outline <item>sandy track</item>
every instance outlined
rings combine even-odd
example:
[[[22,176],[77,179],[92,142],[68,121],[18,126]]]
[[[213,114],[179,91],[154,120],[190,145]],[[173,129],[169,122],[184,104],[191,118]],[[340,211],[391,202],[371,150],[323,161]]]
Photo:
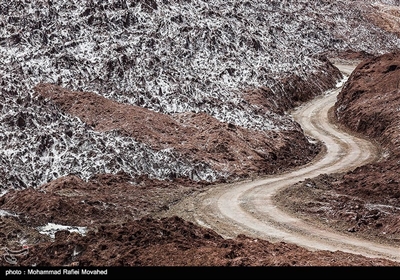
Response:
[[[243,234],[276,242],[281,241],[292,243],[305,247],[311,250],[327,250],[334,251],[338,250],[370,257],[381,257],[400,262],[400,248],[384,245],[361,239],[353,238],[346,235],[313,225],[311,220],[306,221],[292,216],[278,208],[274,202],[273,197],[280,190],[306,178],[312,178],[324,173],[333,173],[347,171],[376,159],[376,148],[369,142],[341,131],[336,125],[329,122],[328,111],[334,104],[340,88],[324,95],[297,109],[292,115],[302,126],[306,133],[324,143],[326,147],[326,153],[311,163],[301,168],[284,174],[254,180],[221,185],[186,199],[174,206],[169,212],[175,214],[204,226],[211,228],[225,237],[232,238],[239,234]],[[349,74],[354,68],[349,66],[337,65],[345,73]]]

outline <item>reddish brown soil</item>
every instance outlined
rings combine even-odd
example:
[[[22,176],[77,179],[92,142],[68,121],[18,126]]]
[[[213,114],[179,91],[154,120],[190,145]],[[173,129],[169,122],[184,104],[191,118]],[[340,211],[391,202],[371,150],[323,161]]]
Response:
[[[107,225],[99,227],[85,236],[60,230],[56,235],[54,242],[47,242],[30,248],[28,255],[19,257],[20,265],[30,266],[34,264],[41,266],[169,266],[317,266],[388,266],[397,264],[387,260],[377,259],[368,259],[364,257],[340,252],[329,252],[325,251],[311,252],[298,246],[284,243],[273,244],[267,241],[240,236],[234,240],[226,240],[211,230],[202,228],[176,217],[157,220],[146,218],[117,225]],[[3,266],[7,264],[2,260]]]
[[[373,58],[375,56],[364,51],[345,50],[347,51],[343,51],[337,52],[339,51],[332,52],[330,56],[330,60],[341,63],[346,64],[359,64],[361,61]]]
[[[200,227],[176,217],[155,220],[148,216],[167,209],[171,204],[194,191],[200,191],[207,187],[201,183],[196,183],[181,180],[165,181],[152,180],[145,177],[134,179],[124,174],[117,175],[98,175],[85,182],[73,175],[61,178],[34,190],[11,191],[1,198],[1,209],[20,216],[16,217],[6,216],[0,218],[1,229],[0,233],[3,250],[0,254],[5,255],[4,247],[15,250],[21,249],[22,244],[29,247],[29,254],[15,256],[19,265],[62,266],[236,266],[393,266],[398,264],[386,260],[372,259],[340,252],[330,252],[324,251],[312,252],[298,246],[284,243],[275,244],[259,239],[255,240],[245,236],[239,236],[233,240],[224,239],[213,231]],[[54,241],[34,229],[49,222],[58,224],[74,226],[86,226],[89,231],[85,236],[65,231],[58,232]],[[1,258],[0,265],[11,265]]]
[[[86,182],[75,176],[68,176],[60,178],[42,186],[38,189],[13,190],[0,198],[1,209],[18,214],[24,219],[26,225],[37,227],[50,223],[54,223],[63,225],[84,226],[88,227],[109,224],[122,223],[128,220],[136,219],[168,209],[169,205],[189,194],[197,190],[201,190],[207,184],[201,182],[197,183],[182,179],[176,179],[172,181],[160,181],[143,176],[134,179],[125,174],[112,175],[108,174],[94,176]]]
[[[319,151],[319,146],[310,144],[300,129],[283,131],[256,131],[221,122],[205,113],[185,113],[179,114],[174,117],[132,105],[122,104],[88,92],[73,92],[54,85],[42,84],[35,88],[37,94],[50,99],[64,111],[79,118],[99,132],[118,130],[123,134],[134,138],[139,141],[147,144],[156,149],[172,148],[184,157],[209,163],[214,169],[227,171],[232,177],[244,177],[254,173],[274,173],[287,168],[304,164],[313,158]]]
[[[18,218],[6,216],[0,216],[0,248],[7,247],[11,249],[16,250],[20,249],[25,244],[36,244],[50,241],[50,237],[46,235],[39,234],[37,230],[29,225],[23,217],[18,217]],[[1,256],[4,255],[0,253]]]
[[[336,117],[338,121],[354,131],[375,139],[379,141],[385,150],[389,151],[394,155],[398,155],[400,151],[399,135],[400,113],[400,53],[396,52],[371,59],[360,63],[349,79],[343,90],[338,96],[338,100],[335,106]]]
[[[338,69],[332,65],[332,64],[325,56],[321,56],[320,59],[324,66],[327,75],[323,75],[311,74],[307,82],[300,77],[295,75],[291,75],[281,80],[281,86],[272,90],[271,88],[265,87],[261,87],[255,90],[251,90],[245,91],[244,98],[250,103],[258,106],[262,112],[266,112],[271,111],[280,114],[284,114],[284,112],[294,108],[302,103],[307,101],[314,97],[321,92],[332,88],[337,83],[335,82],[343,76]],[[318,84],[310,82],[316,80]]]
[[[400,53],[392,53],[363,61],[352,74],[339,96],[335,107],[336,117],[339,123],[348,129],[371,139],[379,144],[382,152],[382,157],[379,162],[360,167],[348,173],[329,176],[323,175],[314,180],[308,180],[284,191],[280,195],[281,205],[303,217],[316,217],[324,224],[352,234],[391,243],[397,246],[400,245],[400,113]]]

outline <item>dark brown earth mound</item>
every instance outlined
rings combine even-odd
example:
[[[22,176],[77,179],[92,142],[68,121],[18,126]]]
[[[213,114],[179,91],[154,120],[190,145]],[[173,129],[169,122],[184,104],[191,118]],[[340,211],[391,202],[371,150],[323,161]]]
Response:
[[[96,175],[86,182],[75,176],[68,176],[60,178],[42,186],[38,189],[12,190],[0,198],[1,209],[17,214],[19,218],[24,220],[24,224],[35,227],[51,223],[74,226],[96,226],[102,224],[116,224],[125,222],[132,219],[138,219],[144,216],[168,209],[169,205],[188,194],[204,187],[206,183],[200,182],[196,183],[186,179],[176,179],[169,181],[150,179],[145,175],[134,179],[124,173],[115,175],[108,174]]]
[[[400,98],[400,53],[396,52],[363,61],[355,70],[339,95],[335,107],[336,117],[339,123],[348,129],[365,136],[378,143],[381,149],[382,158],[378,162],[357,168],[346,174],[328,176],[322,175],[314,180],[308,180],[282,192],[279,197],[283,206],[305,217],[317,217],[323,224],[354,234],[391,243],[396,246],[400,246]]]
[[[339,122],[345,125],[352,130],[377,140],[382,144],[384,149],[394,155],[398,155],[400,151],[399,133],[400,115],[400,53],[396,52],[364,61],[357,67],[349,79],[339,96],[335,108],[336,116]]]
[[[311,74],[307,81],[296,75],[290,75],[283,79],[281,79],[281,85],[275,88],[265,87],[260,87],[256,89],[244,91],[244,98],[250,103],[256,105],[264,112],[272,111],[282,115],[287,111],[309,100],[322,92],[333,88],[338,80],[342,78],[342,74],[326,57],[321,55],[319,59],[324,65],[324,74],[322,75],[319,73]],[[311,81],[318,81],[318,83],[314,83]]]
[[[390,266],[397,264],[386,260],[372,259],[340,252],[330,252],[324,251],[312,252],[294,245],[283,243],[273,244],[263,240],[240,236],[233,240],[226,240],[211,230],[202,228],[176,217],[155,220],[147,216],[163,209],[190,191],[200,190],[204,187],[201,183],[185,187],[188,183],[181,180],[175,180],[170,182],[153,180],[143,177],[134,179],[124,174],[117,175],[98,175],[86,182],[74,176],[68,176],[54,181],[35,190],[11,191],[1,198],[1,208],[11,214],[0,217],[2,247],[1,256],[7,256],[8,250],[21,250],[23,245],[27,247],[26,253],[14,255],[16,265],[37,266],[257,266]],[[36,228],[47,223],[86,227],[88,231],[85,236],[64,230],[58,231],[55,235],[55,240],[38,232]],[[1,258],[0,265],[9,266],[6,258]]]
[[[373,58],[375,56],[364,51],[358,51],[350,50],[351,49],[344,51],[335,51],[331,52],[329,60],[330,58],[332,61],[336,61],[340,63],[349,64],[349,63],[354,64],[359,64],[361,61]]]
[[[172,148],[184,157],[208,163],[217,170],[226,172],[234,177],[244,177],[254,173],[274,173],[284,169],[301,165],[311,160],[319,151],[319,146],[310,143],[303,134],[300,127],[293,130],[269,131],[256,131],[221,122],[205,113],[183,113],[172,116],[156,112],[137,106],[119,103],[105,98],[96,94],[87,92],[73,92],[54,85],[42,84],[35,88],[37,94],[50,99],[64,111],[79,118],[96,130],[101,132],[114,130],[118,130],[124,135],[132,137],[139,141],[149,145],[156,150]]]
[[[28,266],[35,264],[39,266],[193,266],[383,266],[392,266],[397,264],[390,261],[381,259],[370,259],[360,256],[339,252],[331,252],[325,251],[311,252],[298,246],[284,243],[273,244],[267,241],[241,236],[234,240],[226,240],[211,230],[202,228],[176,217],[157,220],[146,218],[117,225],[109,225],[101,226],[83,236],[65,231],[60,231],[56,233],[54,242],[48,242],[30,247],[27,255],[19,256],[18,260],[21,265]],[[2,265],[7,265],[4,260],[0,260]]]
[[[10,249],[15,250],[21,249],[21,246],[28,244],[36,244],[50,241],[50,237],[46,235],[39,234],[37,230],[28,225],[23,217],[8,216],[4,216],[0,215],[0,248],[6,247]]]

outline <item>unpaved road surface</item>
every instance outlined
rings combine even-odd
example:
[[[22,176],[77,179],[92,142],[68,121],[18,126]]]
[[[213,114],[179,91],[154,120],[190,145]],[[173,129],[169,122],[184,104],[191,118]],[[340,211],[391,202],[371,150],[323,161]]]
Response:
[[[312,178],[324,173],[334,173],[347,171],[376,159],[376,148],[369,142],[341,131],[336,125],[329,122],[328,111],[334,105],[339,88],[302,106],[292,113],[295,120],[299,122],[308,135],[323,142],[327,150],[311,163],[301,168],[283,174],[234,183],[216,186],[206,191],[187,198],[171,208],[167,215],[174,214],[203,226],[211,228],[223,236],[231,239],[241,234],[276,242],[283,241],[289,243],[294,243],[312,250],[321,250],[340,251],[357,254],[361,254],[368,257],[381,257],[400,262],[400,248],[372,242],[368,240],[354,238],[347,235],[314,225],[311,220],[304,220],[294,217],[278,208],[275,203],[273,197],[281,189],[292,185],[307,178]],[[337,65],[344,73],[349,74],[355,68],[347,65]]]

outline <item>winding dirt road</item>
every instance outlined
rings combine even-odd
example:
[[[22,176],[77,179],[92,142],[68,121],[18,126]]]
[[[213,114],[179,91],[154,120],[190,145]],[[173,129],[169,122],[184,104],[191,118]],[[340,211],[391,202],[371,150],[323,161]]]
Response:
[[[243,181],[232,184],[219,185],[205,192],[201,192],[182,201],[170,209],[170,212],[203,226],[211,228],[226,238],[233,238],[240,234],[242,234],[275,242],[282,241],[289,243],[294,243],[312,250],[321,250],[340,251],[363,255],[369,257],[380,257],[400,262],[400,248],[384,245],[366,240],[356,238],[313,225],[311,221],[307,221],[294,217],[278,208],[275,204],[273,198],[278,191],[305,179],[315,177],[324,173],[333,173],[347,171],[376,159],[376,148],[369,142],[363,139],[357,138],[342,131],[334,124],[329,122],[328,111],[334,104],[340,88],[319,97],[300,107],[292,114],[295,120],[300,123],[304,131],[310,136],[323,142],[327,152],[311,163],[301,168],[284,174],[271,176],[251,181]],[[336,65],[346,74],[350,74],[354,67],[342,65]]]

